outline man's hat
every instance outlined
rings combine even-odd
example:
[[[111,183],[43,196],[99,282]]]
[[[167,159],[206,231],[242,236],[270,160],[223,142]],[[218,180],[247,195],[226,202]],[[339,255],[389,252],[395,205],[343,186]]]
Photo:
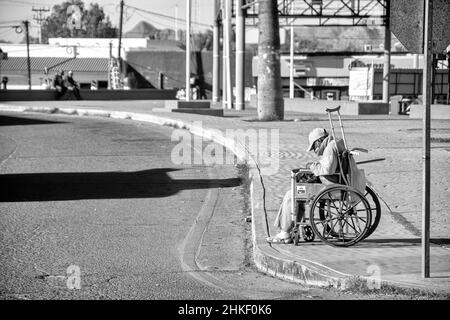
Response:
[[[309,146],[306,151],[310,152],[309,151],[313,150],[313,148],[314,142],[323,137],[329,136],[325,129],[321,128],[314,128],[309,134]]]

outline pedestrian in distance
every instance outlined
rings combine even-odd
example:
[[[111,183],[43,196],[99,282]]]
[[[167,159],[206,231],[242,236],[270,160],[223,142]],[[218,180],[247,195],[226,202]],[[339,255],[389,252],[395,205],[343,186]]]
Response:
[[[8,77],[7,76],[3,76],[2,81],[3,90],[7,90]]]
[[[58,70],[54,77],[53,81],[53,85],[55,89],[55,99],[58,100],[62,98],[65,94],[67,90],[64,79],[64,71],[62,70]]]
[[[73,76],[73,72],[74,71],[70,70],[65,80],[65,81],[67,85],[67,89],[74,94],[77,100],[81,100],[82,99],[80,94],[78,82],[74,80]]]

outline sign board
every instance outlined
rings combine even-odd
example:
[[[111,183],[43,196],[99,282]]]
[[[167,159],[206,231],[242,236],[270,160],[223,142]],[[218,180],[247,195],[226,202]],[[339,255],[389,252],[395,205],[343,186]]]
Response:
[[[450,0],[433,0],[433,16],[432,37],[433,41],[432,52],[435,53],[445,53],[447,48],[450,44]]]
[[[423,53],[424,29],[424,0],[390,0],[390,23],[391,31],[406,48],[412,53]],[[447,31],[450,29],[450,9],[449,0],[433,0],[433,24],[432,29],[433,47],[432,49],[433,53],[444,53],[448,45],[450,45],[450,32]]]
[[[404,46],[409,51],[412,53],[423,53],[423,42],[424,8],[424,0],[390,0],[390,23],[391,31]]]
[[[349,73],[349,96],[352,98],[349,100],[371,100],[373,95],[373,68],[353,68]]]

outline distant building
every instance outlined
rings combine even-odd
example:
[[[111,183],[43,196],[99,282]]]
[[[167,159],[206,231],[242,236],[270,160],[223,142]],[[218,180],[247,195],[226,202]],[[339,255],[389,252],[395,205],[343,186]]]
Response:
[[[117,57],[118,39],[62,38],[49,38],[49,45],[41,44],[34,44],[30,45],[30,65],[32,89],[39,89],[48,88],[57,70],[74,71],[74,78],[80,83],[81,87],[89,89],[93,81],[96,81],[98,89],[106,89],[108,86],[108,81],[110,56]],[[0,48],[9,55],[7,60],[0,60],[0,78],[4,76],[8,76],[8,89],[28,89],[27,56],[26,44],[0,44]],[[124,57],[126,51],[132,48],[143,48],[147,47],[148,39],[138,39],[128,38],[122,40],[122,57]]]
[[[92,81],[96,80],[100,88],[107,88],[107,84],[108,66],[109,60],[105,58],[74,58],[70,59],[62,58],[30,57],[32,89],[43,89],[48,83],[51,87],[53,78],[57,70],[65,70],[66,74],[68,70],[73,70],[76,81],[80,83],[81,88],[89,88]],[[1,62],[1,76],[7,76],[9,80],[8,85],[8,89],[28,89],[27,57],[9,57],[8,59]],[[45,72],[46,68],[50,68],[46,74]]]
[[[374,53],[330,52],[319,52],[315,53],[296,53],[294,59],[295,97],[308,97],[312,95],[319,99],[347,100],[352,99],[368,100],[372,99],[377,100],[382,98],[382,72],[384,60],[382,53]],[[391,96],[396,95],[412,96],[416,97],[422,93],[421,77],[423,65],[423,56],[404,53],[391,53],[391,63],[390,92]],[[438,99],[443,99],[448,87],[448,68],[436,71],[435,94]],[[289,91],[290,55],[285,53],[281,55],[281,75],[283,89],[286,97]],[[254,56],[252,64],[252,76],[257,83],[257,69],[258,57]],[[349,89],[366,90],[364,95],[353,96]],[[365,82],[365,86],[359,86],[354,83],[350,83],[351,79]],[[351,71],[358,68],[358,73]],[[365,73],[364,80],[360,77]],[[369,73],[370,68],[374,71]]]

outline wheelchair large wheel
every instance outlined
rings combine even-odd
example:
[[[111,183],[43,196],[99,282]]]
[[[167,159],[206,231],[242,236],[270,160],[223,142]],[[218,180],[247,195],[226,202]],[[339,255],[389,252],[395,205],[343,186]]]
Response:
[[[351,246],[362,240],[367,234],[371,226],[372,218],[372,213],[371,208],[365,196],[355,189],[345,185],[333,185],[321,191],[314,200],[310,208],[310,224],[315,234],[328,245],[343,247]]]
[[[379,200],[376,194],[373,190],[373,189],[368,186],[366,186],[364,195],[369,204],[372,216],[372,221],[369,230],[366,235],[365,238],[369,237],[376,229],[378,227],[381,217],[381,208]]]

